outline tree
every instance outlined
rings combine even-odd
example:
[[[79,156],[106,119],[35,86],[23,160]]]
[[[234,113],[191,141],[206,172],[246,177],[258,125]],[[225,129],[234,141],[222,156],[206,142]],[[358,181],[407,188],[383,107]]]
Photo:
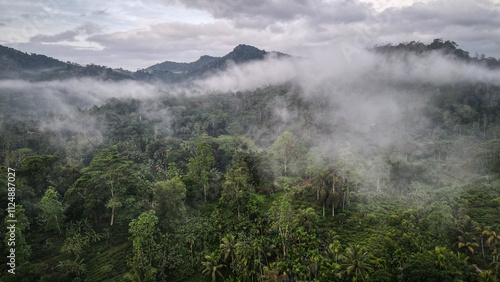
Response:
[[[253,190],[253,188],[249,182],[249,175],[248,171],[245,166],[240,166],[232,169],[226,174],[226,180],[223,185],[223,189],[222,194],[231,204],[237,206],[237,213],[238,219],[240,216],[240,208],[247,193]]]
[[[205,261],[201,264],[206,268],[201,272],[206,276],[211,275],[212,279],[212,282],[216,282],[216,277],[217,273],[222,279],[224,277],[223,276],[219,269],[223,268],[225,266],[222,264],[218,264],[218,260],[216,255],[213,251],[210,255],[205,255]]]
[[[308,154],[307,163],[306,174],[308,174],[311,180],[319,174],[325,169],[325,166],[323,158],[316,152],[310,151]],[[316,189],[316,199],[319,200],[319,190],[317,186]]]
[[[481,251],[483,258],[484,259],[485,259],[484,244],[484,232],[487,231],[483,224],[477,224],[479,225],[475,227],[476,234],[478,234],[479,240],[481,244]]]
[[[474,240],[475,238],[468,233],[467,233],[463,235],[465,236],[459,236],[458,248],[463,248],[465,247],[466,252],[468,252],[472,255],[474,255],[475,251],[476,250],[474,249],[479,247],[479,245],[476,241],[475,243]]]
[[[271,207],[269,211],[271,222],[271,230],[278,230],[280,237],[282,245],[283,255],[286,256],[287,252],[287,242],[291,232],[293,221],[295,214],[292,207],[290,200],[291,194],[285,194],[275,201]]]
[[[24,159],[23,164],[21,168],[21,172],[24,177],[28,186],[33,189],[35,197],[40,197],[42,193],[52,185],[55,177],[53,176],[60,171],[58,160],[58,158],[51,155],[45,156],[31,156]]]
[[[358,245],[353,246],[346,247],[345,254],[340,257],[340,259],[342,262],[341,266],[344,270],[344,274],[347,278],[351,278],[356,281],[366,281],[367,271],[372,270],[372,266],[370,265],[368,261],[371,256],[371,253],[366,252],[365,248]]]
[[[186,238],[186,243],[189,243],[190,248],[191,264],[192,268],[194,265],[193,248],[193,246],[195,243],[195,236],[193,234],[189,234]]]
[[[60,251],[63,253],[73,255],[75,256],[75,263],[79,258],[80,256],[89,245],[98,241],[101,239],[101,235],[95,232],[90,224],[87,219],[86,219],[75,222],[71,222],[66,229],[66,238]]]
[[[77,180],[72,188],[67,192],[65,196],[70,204],[70,209],[75,209],[79,210],[82,204],[87,214],[97,222],[106,208],[111,209],[110,227],[115,223],[115,213],[118,208],[127,206],[132,211],[139,209],[138,205],[132,205],[136,200],[135,196],[140,195],[141,188],[149,186],[138,172],[138,168],[133,163],[114,151],[105,150],[94,157],[94,158],[88,167],[82,170],[82,176]]]
[[[317,191],[317,198],[321,201],[323,209],[322,215],[325,217],[325,208],[328,201],[329,191],[330,191],[328,187],[327,188],[328,175],[329,175],[327,171],[324,171],[315,176],[312,181],[313,186]]]
[[[46,190],[45,194],[41,201],[42,210],[43,214],[42,215],[46,222],[44,227],[47,229],[53,229],[57,228],[57,229],[61,235],[60,221],[61,223],[64,219],[62,203],[57,200],[58,196],[56,191],[51,187],[50,189]]]
[[[158,270],[156,266],[161,264],[157,262],[158,258],[157,255],[158,247],[157,238],[159,231],[157,226],[158,222],[158,218],[155,214],[155,211],[151,211],[143,212],[138,218],[133,220],[129,225],[129,232],[131,235],[134,256],[132,258],[130,264],[139,276],[141,281],[156,281],[155,277]]]
[[[495,245],[500,239],[500,234],[498,234],[494,231],[483,230],[482,235],[487,237],[486,243],[488,246]]]
[[[189,172],[189,176],[196,181],[199,185],[203,187],[204,202],[207,203],[207,192],[209,184],[209,173],[211,169],[215,164],[215,160],[212,154],[212,150],[211,146],[206,143],[201,142],[197,145],[194,157],[190,159],[188,164]]]
[[[225,255],[224,259],[227,260],[229,256],[230,258],[231,256],[231,267],[233,270],[233,267],[235,259],[235,255],[236,241],[235,236],[231,234],[227,234],[226,236],[221,239],[222,243],[220,244],[220,248]]]
[[[157,182],[154,189],[154,208],[157,212],[160,218],[164,218],[168,226],[173,228],[174,227],[185,218],[185,210],[184,201],[186,197],[186,188],[184,184],[179,177],[175,177],[169,180]]]
[[[287,168],[291,158],[297,149],[299,144],[298,145],[298,140],[294,137],[292,133],[287,131],[280,135],[277,139],[272,145],[275,152],[278,157],[281,161],[283,165],[284,171],[284,176],[287,176]]]

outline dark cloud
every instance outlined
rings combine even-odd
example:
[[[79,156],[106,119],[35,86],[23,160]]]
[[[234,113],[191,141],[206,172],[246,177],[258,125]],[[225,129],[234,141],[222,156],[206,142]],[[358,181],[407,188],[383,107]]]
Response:
[[[326,22],[345,23],[355,22],[364,20],[367,16],[371,6],[355,0],[335,0],[331,1],[297,0],[292,1],[286,0],[274,0],[270,1],[258,0],[224,0],[220,1],[200,0],[189,1],[177,0],[158,0],[166,4],[180,4],[190,8],[198,9],[208,12],[216,18],[233,20],[238,26],[267,26],[277,22],[287,22],[302,19],[321,24]]]

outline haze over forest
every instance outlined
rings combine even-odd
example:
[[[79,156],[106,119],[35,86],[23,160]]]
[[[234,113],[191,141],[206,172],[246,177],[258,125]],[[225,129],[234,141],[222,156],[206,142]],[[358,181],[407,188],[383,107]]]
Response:
[[[498,3],[486,1],[460,1],[462,8],[447,1],[344,1],[294,2],[285,9],[277,0],[266,3],[228,2],[140,1],[129,5],[137,10],[133,13],[111,4],[97,10],[78,2],[33,4],[47,15],[33,30],[21,29],[20,7],[31,7],[23,1],[14,6],[0,18],[0,29],[20,36],[0,38],[0,170],[1,258],[0,281],[500,281],[500,62],[496,37]],[[75,6],[82,18],[96,20],[91,23],[75,18]],[[408,18],[421,24],[413,31]],[[161,13],[172,18],[162,23]],[[60,26],[64,21],[74,28]]]

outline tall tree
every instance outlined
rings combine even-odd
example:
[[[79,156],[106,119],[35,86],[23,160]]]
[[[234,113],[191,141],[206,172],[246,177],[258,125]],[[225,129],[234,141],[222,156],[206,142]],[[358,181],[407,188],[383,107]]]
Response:
[[[311,151],[308,154],[307,163],[306,174],[310,177],[308,178],[312,181],[313,177],[315,177],[319,175],[325,168],[325,164],[323,159],[317,152]],[[318,185],[312,187],[316,189],[316,200],[319,200],[319,194],[320,190]]]
[[[89,166],[82,170],[82,176],[77,180],[72,188],[65,195],[70,205],[78,205],[83,202],[84,209],[88,215],[96,221],[99,221],[101,215],[106,208],[111,210],[110,226],[115,223],[115,213],[118,208],[126,206],[133,209],[133,211],[138,209],[133,204],[143,187],[149,185],[138,172],[138,168],[130,161],[113,151],[106,150],[96,155]]]
[[[185,210],[184,201],[186,197],[186,187],[179,177],[175,177],[169,180],[157,182],[154,189],[154,207],[157,212],[160,219],[164,219],[167,225],[168,226],[173,228],[185,218]]]
[[[354,281],[365,281],[368,273],[367,271],[372,269],[372,267],[367,260],[371,257],[371,254],[366,251],[365,248],[358,245],[354,246],[350,246],[345,249],[345,254],[340,257],[340,259],[342,262],[341,266],[344,270],[345,277]]]
[[[226,180],[223,185],[223,189],[222,193],[223,197],[227,198],[232,205],[236,205],[237,209],[237,213],[238,219],[240,216],[240,209],[247,192],[253,191],[253,187],[249,184],[249,174],[247,168],[243,166],[238,166],[240,167],[232,168],[226,175]]]
[[[206,143],[202,142],[197,145],[194,157],[190,159],[188,164],[189,172],[189,176],[193,179],[203,188],[204,202],[207,203],[207,192],[209,185],[209,177],[210,171],[213,167],[215,163],[215,160],[212,153],[212,149],[210,145]]]
[[[283,254],[286,257],[288,246],[287,248],[288,241],[292,231],[294,221],[295,214],[292,207],[291,203],[290,194],[285,194],[275,201],[271,207],[269,211],[271,222],[271,230],[278,230],[282,246]]]
[[[233,269],[234,264],[235,260],[235,256],[236,240],[235,236],[231,234],[227,234],[226,236],[222,238],[220,246],[220,248],[225,255],[224,257],[226,261],[229,257],[231,257],[231,268]]]
[[[129,225],[129,232],[131,235],[134,255],[130,263],[134,270],[136,275],[138,275],[141,281],[156,281],[155,277],[158,270],[157,265],[160,264],[156,262],[158,258],[157,254],[158,248],[157,238],[159,234],[158,225],[158,218],[155,214],[155,211],[151,211],[143,212],[138,218],[133,220]]]
[[[298,141],[292,133],[287,131],[280,135],[277,139],[272,145],[275,152],[278,158],[281,162],[283,166],[284,170],[284,176],[287,176],[288,165],[290,161],[298,147]]]
[[[56,191],[51,187],[50,189],[46,190],[45,194],[41,201],[42,213],[43,211],[42,217],[46,220],[45,227],[47,229],[57,229],[61,235],[60,223],[64,220],[64,217],[62,203],[58,201],[58,196]]]
[[[206,268],[201,272],[206,276],[210,275],[212,278],[212,282],[216,282],[216,275],[218,275],[222,278],[224,277],[223,276],[219,269],[223,268],[225,266],[222,264],[218,264],[218,260],[216,255],[213,251],[210,255],[205,255],[205,261],[201,264]]]

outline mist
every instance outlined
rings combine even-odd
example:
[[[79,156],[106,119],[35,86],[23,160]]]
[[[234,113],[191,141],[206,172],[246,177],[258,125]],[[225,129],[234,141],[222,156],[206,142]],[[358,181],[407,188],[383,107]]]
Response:
[[[89,78],[34,82],[22,80],[0,80],[0,91],[4,99],[16,99],[20,107],[17,114],[26,118],[42,119],[41,130],[76,132],[90,140],[102,140],[103,133],[101,121],[88,117],[84,117],[77,110],[103,105],[110,98],[142,100],[138,115],[156,122],[155,133],[167,137],[173,134],[172,121],[174,117],[171,107],[162,104],[162,99],[170,95],[181,96],[211,95],[211,93],[227,93],[244,92],[251,96],[252,91],[275,85],[291,85],[303,100],[319,107],[313,118],[316,124],[328,124],[332,129],[333,133],[304,136],[309,144],[330,160],[338,158],[340,148],[347,146],[363,151],[366,156],[373,156],[385,148],[404,146],[432,123],[421,114],[432,94],[442,86],[481,83],[500,85],[500,72],[475,64],[467,63],[436,51],[417,56],[411,53],[396,53],[384,55],[368,50],[359,50],[350,58],[335,49],[311,52],[307,58],[269,56],[264,60],[241,64],[228,64],[225,69],[205,78],[196,80],[186,85],[131,81],[105,81]],[[283,100],[277,100],[272,105],[273,127],[264,144],[270,145],[283,131],[299,127],[300,114]],[[181,108],[176,114],[182,113]],[[423,142],[426,136],[421,136]]]
[[[331,124],[341,120],[350,124],[345,126],[349,132],[357,131],[370,136],[365,136],[383,144],[395,143],[390,139],[401,139],[401,131],[396,125],[403,119],[413,118],[413,126],[425,125],[429,122],[421,119],[421,111],[435,91],[441,87],[449,85],[484,83],[498,86],[500,82],[500,71],[492,70],[480,65],[465,62],[437,51],[417,56],[411,53],[397,53],[387,56],[368,50],[360,50],[356,55],[348,58],[342,52],[326,51],[312,53],[308,58],[281,58],[271,57],[266,60],[239,65],[230,65],[224,70],[208,78],[194,82],[198,90],[208,92],[223,92],[252,91],[263,87],[288,83],[296,86],[304,99],[309,100],[323,99],[330,107],[330,116],[317,117],[323,119],[330,119]],[[276,116],[283,116],[284,110],[282,106],[275,108]]]

